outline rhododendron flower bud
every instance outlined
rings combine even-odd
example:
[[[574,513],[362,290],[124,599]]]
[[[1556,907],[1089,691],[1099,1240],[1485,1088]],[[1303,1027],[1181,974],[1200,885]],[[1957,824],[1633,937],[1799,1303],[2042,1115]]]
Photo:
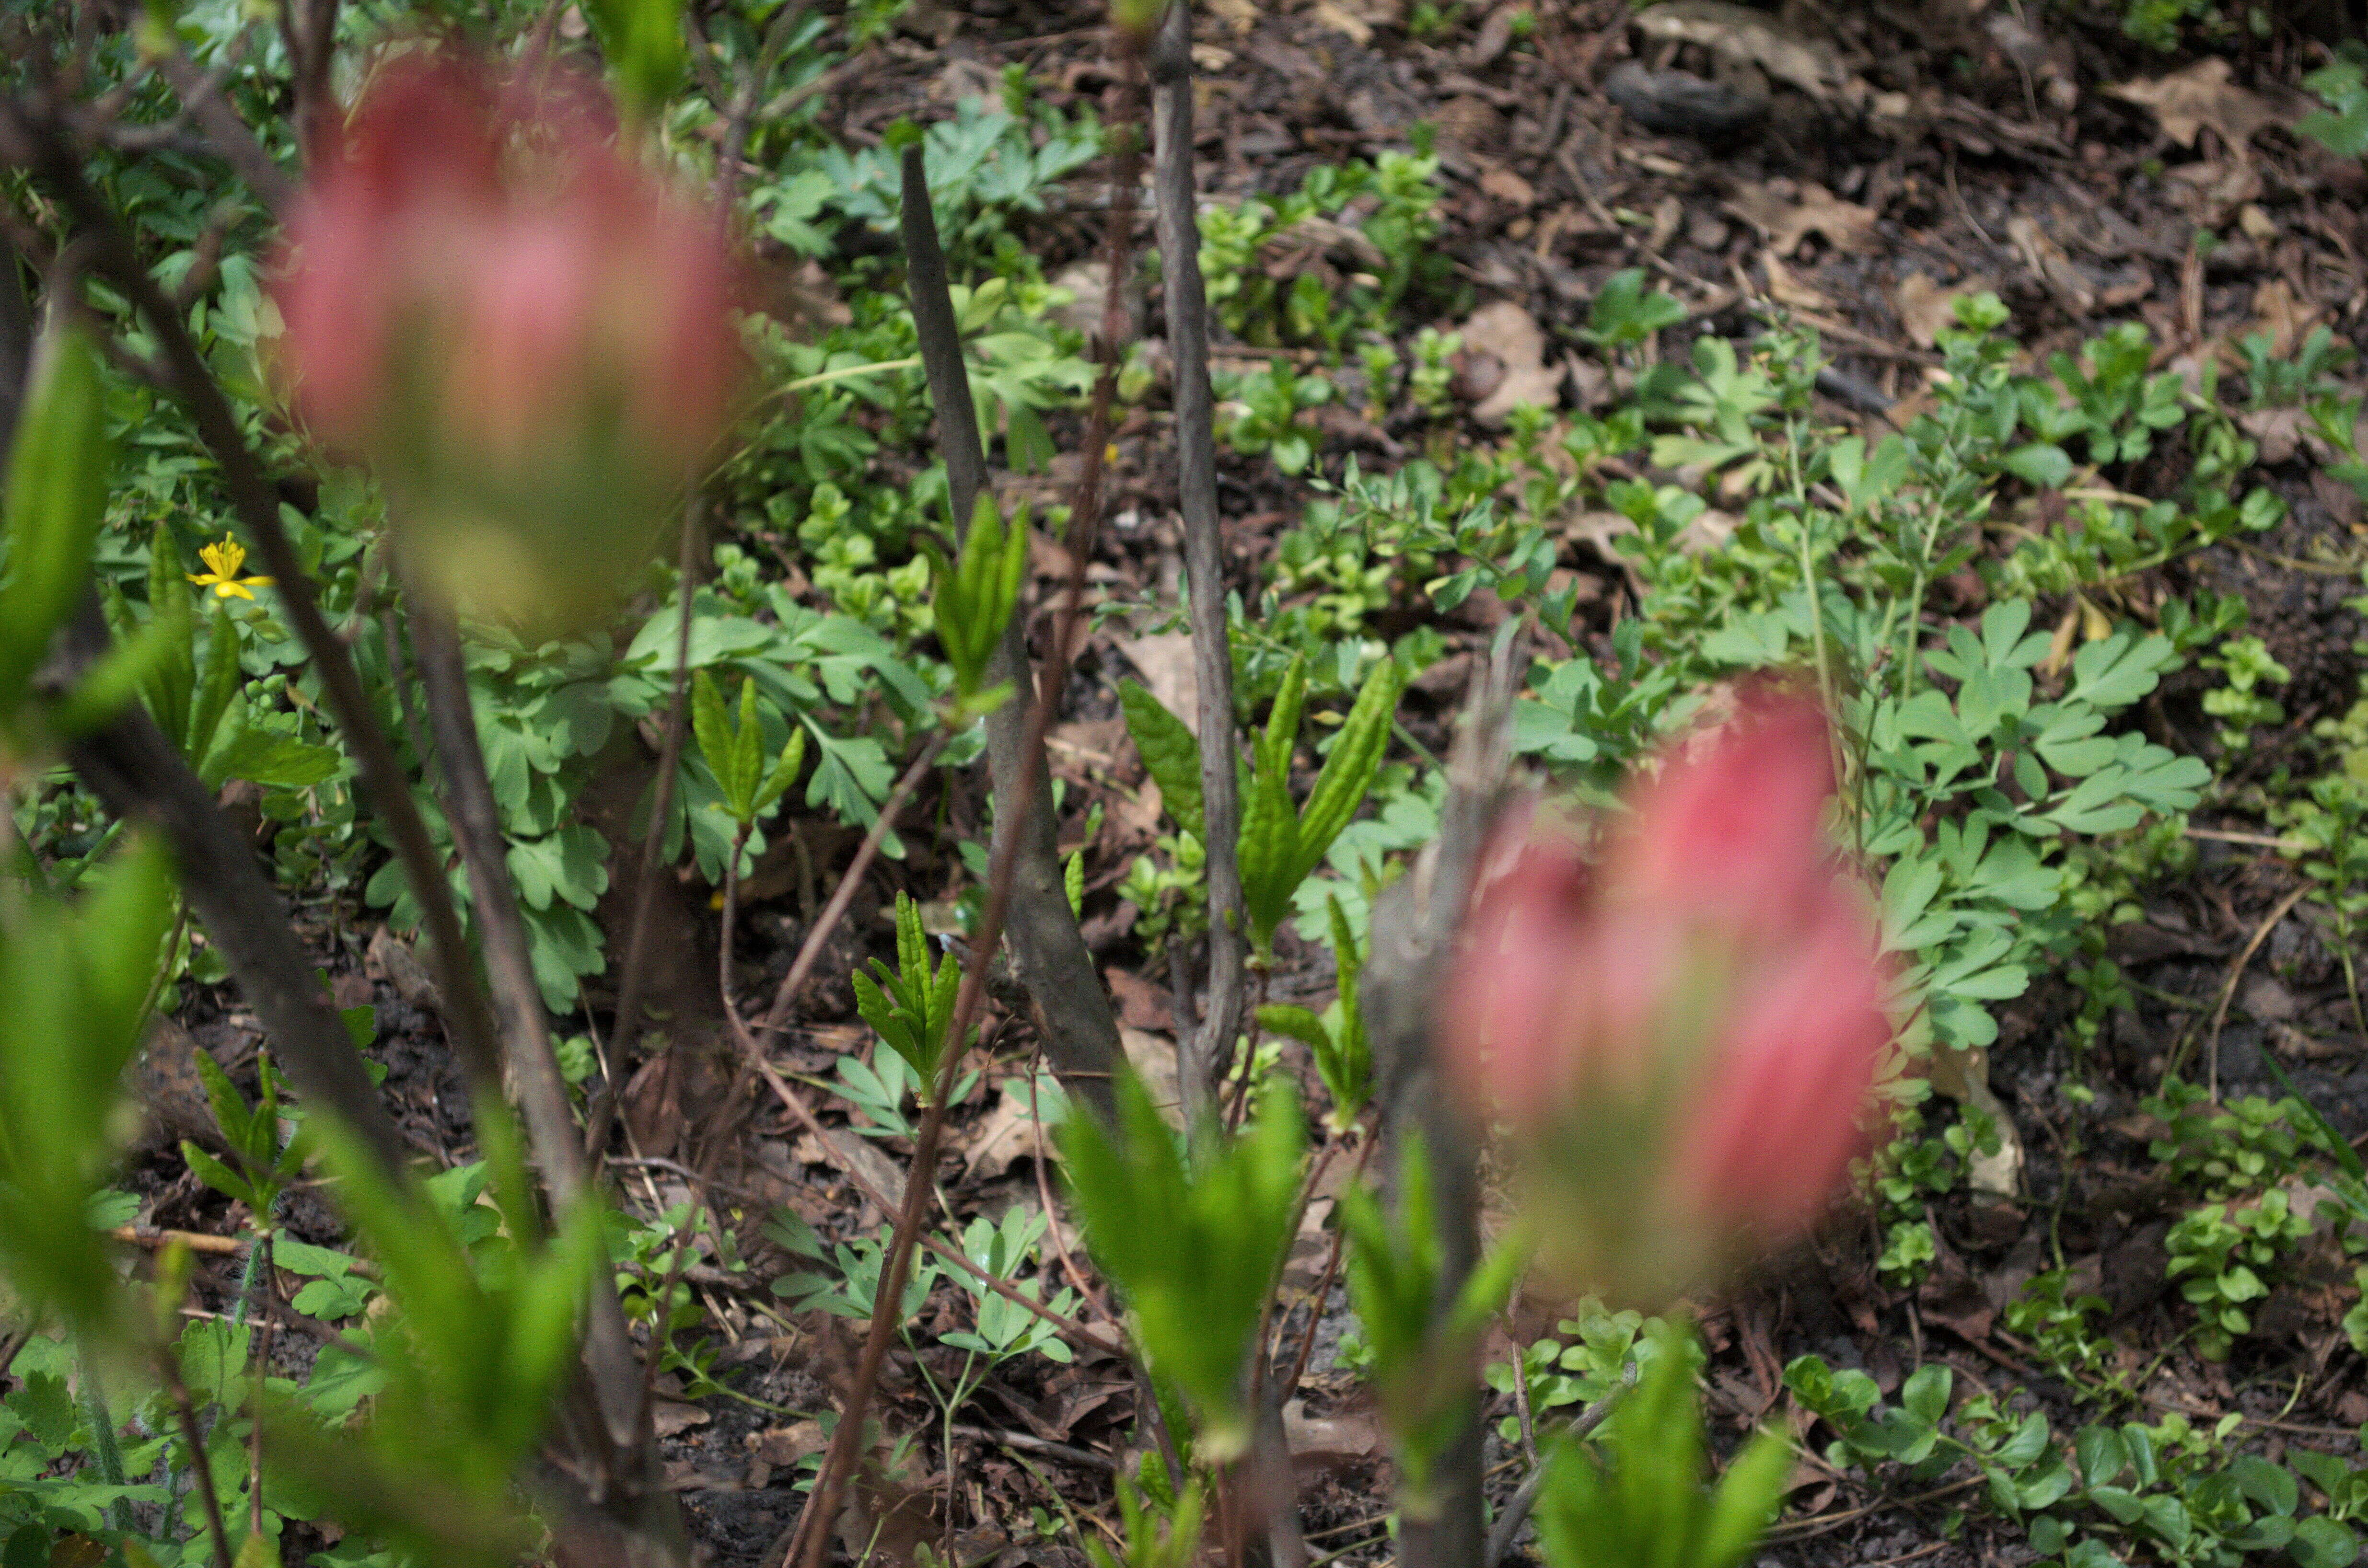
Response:
[[[1631,1303],[1656,1306],[1814,1221],[1863,1142],[1860,1121],[1893,1028],[1884,1006],[1893,983],[1868,891],[1838,863],[1820,822],[1833,786],[1826,720],[1809,702],[1764,689],[1748,693],[1735,720],[1674,750],[1604,829],[1600,856],[1588,857],[1575,830],[1541,812],[1502,871],[1480,889],[1444,1004],[1442,1044],[1450,1069],[1476,1108],[1507,1123],[1551,1249],[1588,1286]]]
[[[334,144],[316,152],[316,177],[290,222],[274,293],[285,324],[274,366],[313,433],[380,471],[408,570],[462,607],[551,628],[596,615],[632,581],[686,483],[726,425],[741,358],[729,308],[734,267],[714,215],[676,196],[618,146],[591,85],[564,78],[529,89],[477,62],[416,55],[389,62],[370,83]]]

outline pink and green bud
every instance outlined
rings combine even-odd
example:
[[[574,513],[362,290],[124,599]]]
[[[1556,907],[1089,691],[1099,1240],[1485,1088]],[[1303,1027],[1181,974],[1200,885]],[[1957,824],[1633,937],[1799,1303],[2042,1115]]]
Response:
[[[1827,722],[1807,701],[1762,689],[1747,695],[1736,719],[1673,750],[1588,854],[1576,829],[1543,813],[1479,892],[1446,999],[1442,1043],[1451,1071],[1476,1108],[1508,1127],[1548,1243],[1579,1284],[1629,1302],[1656,1306],[1814,1222],[1864,1142],[1861,1120],[1894,1027],[1884,1006],[1893,982],[1866,888],[1838,861],[1821,823],[1833,787]]]
[[[713,214],[671,192],[620,147],[598,86],[570,78],[530,86],[474,62],[412,54],[385,62],[369,84],[333,145],[315,152],[316,178],[290,222],[274,292],[284,324],[274,367],[313,435],[381,472],[407,566],[417,578],[468,610],[555,628],[598,616],[632,582],[683,489],[726,426],[742,360],[730,314],[734,267]]]

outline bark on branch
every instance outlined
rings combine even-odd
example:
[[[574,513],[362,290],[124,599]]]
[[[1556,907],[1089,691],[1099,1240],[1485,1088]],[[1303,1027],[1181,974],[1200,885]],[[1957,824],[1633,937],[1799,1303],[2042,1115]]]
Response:
[[[984,678],[990,684],[1009,681],[1017,694],[985,719],[997,856],[1007,836],[1017,839],[1005,933],[1016,970],[1037,1011],[1047,1055],[1073,1096],[1106,1114],[1112,1104],[1110,1076],[1123,1060],[1115,1015],[1066,896],[1044,746],[1029,733],[1032,676],[1026,645],[1026,616],[1015,612]],[[957,527],[965,530],[978,497],[988,490],[985,462],[919,148],[904,153],[902,226],[915,318]]]

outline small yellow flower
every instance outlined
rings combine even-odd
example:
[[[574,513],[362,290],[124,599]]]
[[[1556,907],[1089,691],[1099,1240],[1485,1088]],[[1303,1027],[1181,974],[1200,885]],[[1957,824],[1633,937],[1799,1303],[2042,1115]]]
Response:
[[[252,587],[271,585],[274,579],[267,574],[241,578],[238,574],[246,555],[245,549],[228,535],[222,542],[200,547],[199,555],[210,571],[201,574],[188,574],[189,582],[200,587],[211,587],[216,597],[221,598],[240,597],[253,600]]]

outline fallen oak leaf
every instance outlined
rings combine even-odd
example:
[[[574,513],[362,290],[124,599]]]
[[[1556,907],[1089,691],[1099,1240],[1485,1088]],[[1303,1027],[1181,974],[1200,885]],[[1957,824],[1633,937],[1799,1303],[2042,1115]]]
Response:
[[[1952,285],[1941,285],[1922,272],[1914,272],[1902,278],[1893,291],[1893,304],[1909,338],[1922,348],[1934,348],[1939,332],[1956,327],[1955,305],[1958,299],[1995,290],[1996,284],[1985,277],[1969,277]]]
[[[1836,250],[1865,252],[1876,249],[1874,231],[1877,216],[1871,209],[1838,199],[1824,186],[1813,183],[1803,186],[1796,199],[1786,195],[1775,184],[1740,184],[1734,196],[1722,204],[1724,210],[1759,228],[1777,256],[1791,257],[1810,233],[1821,234]]]
[[[1501,368],[1501,375],[1475,403],[1473,415],[1486,425],[1502,426],[1515,406],[1525,403],[1551,410],[1560,405],[1561,369],[1544,365],[1545,337],[1531,312],[1514,301],[1499,301],[1480,308],[1459,330],[1465,354],[1491,356]]]
[[[2231,152],[2240,152],[2260,131],[2285,122],[2286,118],[2267,97],[2230,83],[2231,65],[2225,58],[2212,57],[2159,78],[2111,85],[2103,89],[2105,93],[2152,110],[2165,134],[2183,147],[2193,147],[2200,131],[2209,125]]]

